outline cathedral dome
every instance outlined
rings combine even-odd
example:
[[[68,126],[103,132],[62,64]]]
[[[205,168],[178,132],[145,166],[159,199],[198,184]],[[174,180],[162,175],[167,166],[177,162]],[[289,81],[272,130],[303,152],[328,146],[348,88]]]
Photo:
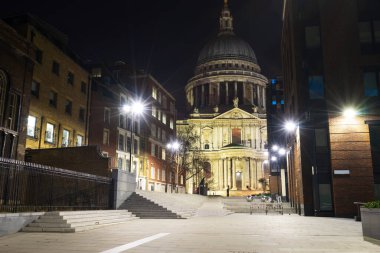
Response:
[[[226,34],[221,34],[215,39],[206,44],[202,50],[198,58],[198,65],[211,61],[216,60],[230,59],[243,60],[251,62],[257,64],[257,60],[254,52],[250,45],[245,41],[236,36],[232,33],[228,33]]]

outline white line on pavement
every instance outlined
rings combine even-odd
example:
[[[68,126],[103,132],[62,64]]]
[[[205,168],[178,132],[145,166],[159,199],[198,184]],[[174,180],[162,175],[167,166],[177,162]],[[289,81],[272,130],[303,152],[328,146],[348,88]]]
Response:
[[[143,244],[160,238],[166,236],[170,234],[171,233],[160,233],[155,235],[142,239],[126,244],[101,252],[102,253],[119,253],[125,251]]]

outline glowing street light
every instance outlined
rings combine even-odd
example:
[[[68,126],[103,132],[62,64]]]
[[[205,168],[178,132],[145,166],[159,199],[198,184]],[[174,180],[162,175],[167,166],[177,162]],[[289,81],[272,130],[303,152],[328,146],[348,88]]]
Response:
[[[273,145],[272,148],[273,151],[277,151],[279,148],[279,146],[277,145]]]
[[[347,108],[343,111],[343,116],[349,119],[351,119],[358,115],[358,111],[351,107]]]
[[[146,108],[144,104],[139,100],[135,100],[130,104],[126,104],[122,106],[122,111],[126,114],[130,114],[131,116],[131,127],[130,131],[131,131],[130,151],[130,161],[129,172],[133,171],[132,170],[132,168],[133,160],[132,155],[134,147],[133,142],[134,144],[134,117],[136,116],[140,116],[145,112]]]
[[[278,152],[280,156],[284,156],[286,154],[286,150],[284,148],[280,148]]]
[[[288,132],[294,132],[297,127],[297,124],[293,121],[286,121],[285,124],[285,130]]]
[[[272,156],[271,159],[272,162],[276,162],[277,161],[277,157],[276,156]]]

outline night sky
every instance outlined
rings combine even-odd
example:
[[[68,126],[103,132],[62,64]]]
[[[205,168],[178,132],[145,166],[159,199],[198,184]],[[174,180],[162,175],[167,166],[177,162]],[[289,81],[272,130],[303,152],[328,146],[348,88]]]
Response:
[[[147,70],[169,90],[177,99],[179,109],[183,108],[184,87],[192,75],[199,52],[207,41],[217,35],[219,22],[219,16],[223,6],[223,0],[118,0],[96,1],[21,1],[13,0],[3,4],[0,10],[0,16],[5,17],[29,12],[39,17],[52,25],[69,37],[69,43],[73,50],[84,60],[90,60],[96,62],[102,61],[110,63],[119,60],[134,64],[139,68]],[[282,24],[281,17],[282,0],[230,0],[229,6],[234,18],[235,33],[248,42],[253,47],[264,75],[271,78],[281,73],[280,45]]]

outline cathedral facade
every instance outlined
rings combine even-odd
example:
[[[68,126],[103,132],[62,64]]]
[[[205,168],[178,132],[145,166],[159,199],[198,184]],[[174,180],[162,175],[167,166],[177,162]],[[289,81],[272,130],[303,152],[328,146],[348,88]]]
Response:
[[[266,86],[268,82],[267,78],[262,75],[254,52],[249,44],[235,35],[233,28],[233,19],[226,0],[219,20],[220,26],[218,36],[205,45],[198,58],[195,74],[189,81],[185,88],[187,104],[187,119],[177,121],[178,132],[183,128],[191,126],[199,137],[198,146],[207,161],[211,171],[205,179],[208,184],[208,194],[225,196],[229,190],[230,195],[245,195],[265,191],[266,180],[264,182],[268,156],[267,147],[266,107]],[[188,192],[195,192],[200,180],[193,176],[187,183]]]

